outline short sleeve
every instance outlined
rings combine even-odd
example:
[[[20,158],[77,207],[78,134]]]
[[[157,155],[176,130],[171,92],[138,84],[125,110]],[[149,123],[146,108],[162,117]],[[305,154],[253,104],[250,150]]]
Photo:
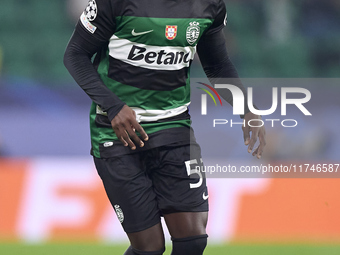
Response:
[[[116,26],[115,17],[110,0],[89,0],[88,4],[84,11],[81,15],[76,27],[77,32],[84,38],[88,41],[96,44],[101,43],[108,41],[114,32]]]
[[[227,15],[226,6],[223,0],[219,0],[217,4],[216,10],[216,14],[214,15],[214,19],[213,23],[209,28],[206,33],[207,35],[212,34],[218,32],[224,28],[226,26],[227,22]]]

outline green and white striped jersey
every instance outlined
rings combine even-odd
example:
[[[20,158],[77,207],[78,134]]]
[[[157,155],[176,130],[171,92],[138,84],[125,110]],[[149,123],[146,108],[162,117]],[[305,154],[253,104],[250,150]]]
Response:
[[[187,110],[190,103],[190,66],[195,54],[197,45],[201,37],[222,29],[225,24],[226,12],[225,5],[222,0],[90,0],[88,5],[81,17],[77,28],[87,32],[89,38],[92,38],[94,43],[106,41],[101,52],[96,55],[95,65],[100,76],[105,85],[124,102],[136,112],[136,117],[148,135],[164,130],[179,127],[190,127],[191,122]],[[94,156],[101,157],[99,147],[103,145],[111,145],[113,140],[117,140],[106,113],[97,105],[93,103],[90,114],[90,118],[92,149]]]

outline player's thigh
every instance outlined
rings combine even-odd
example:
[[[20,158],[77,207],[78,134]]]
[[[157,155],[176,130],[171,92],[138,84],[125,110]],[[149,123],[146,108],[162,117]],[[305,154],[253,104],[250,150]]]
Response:
[[[134,233],[149,229],[160,222],[160,213],[158,208],[156,195],[153,189],[152,181],[147,174],[144,167],[139,154],[136,153],[107,159],[103,159],[93,158],[98,172],[102,180],[108,197],[116,213],[118,218],[126,233]]]

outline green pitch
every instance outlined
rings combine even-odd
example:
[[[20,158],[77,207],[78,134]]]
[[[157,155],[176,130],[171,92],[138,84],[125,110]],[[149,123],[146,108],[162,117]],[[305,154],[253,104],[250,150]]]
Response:
[[[126,249],[126,245],[113,245],[91,244],[51,244],[37,245],[15,244],[0,244],[0,254],[3,255],[79,255],[91,255],[95,254],[102,255],[122,255]],[[207,255],[265,255],[312,255],[336,255],[340,254],[340,245],[271,245],[241,245],[227,245],[219,246],[209,245],[204,254]],[[165,255],[169,255],[172,249],[168,246]]]

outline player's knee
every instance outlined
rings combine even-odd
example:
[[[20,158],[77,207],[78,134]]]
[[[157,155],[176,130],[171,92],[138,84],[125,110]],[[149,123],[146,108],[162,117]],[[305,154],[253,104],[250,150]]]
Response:
[[[208,235],[204,234],[206,235],[201,235],[184,238],[172,238],[173,246],[173,247],[171,255],[202,255],[205,248],[207,244],[207,239]]]
[[[162,250],[156,251],[142,251],[135,249],[134,248],[130,246],[126,251],[124,254],[125,255],[162,255],[164,253],[165,249],[164,247]]]

